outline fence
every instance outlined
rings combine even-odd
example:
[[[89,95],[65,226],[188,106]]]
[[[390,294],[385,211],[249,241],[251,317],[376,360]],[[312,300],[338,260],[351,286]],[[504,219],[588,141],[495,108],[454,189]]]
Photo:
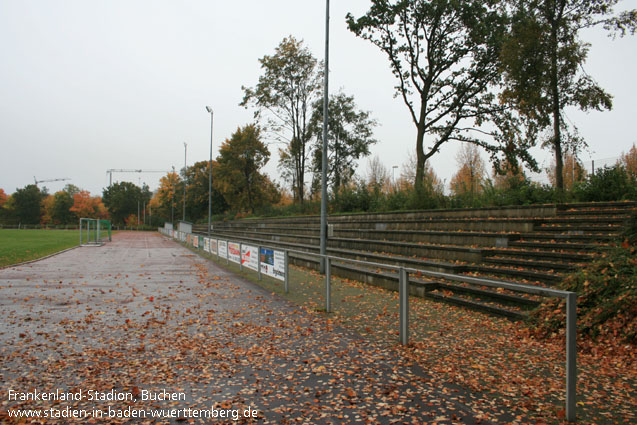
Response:
[[[411,273],[455,281],[461,281],[486,286],[506,289],[512,291],[549,297],[563,298],[566,302],[566,419],[570,422],[576,421],[576,383],[577,379],[576,356],[576,324],[577,294],[573,292],[483,278],[456,275],[442,272],[437,272],[318,254],[302,251],[275,248],[261,245],[256,246],[226,239],[216,239],[159,227],[160,233],[226,260],[226,263],[233,262],[239,264],[240,270],[245,267],[257,272],[260,281],[262,273],[283,281],[285,293],[289,293],[289,254],[314,257],[325,260],[325,311],[331,313],[331,263],[335,261],[397,271],[399,279],[399,342],[404,345],[409,344],[409,277]]]

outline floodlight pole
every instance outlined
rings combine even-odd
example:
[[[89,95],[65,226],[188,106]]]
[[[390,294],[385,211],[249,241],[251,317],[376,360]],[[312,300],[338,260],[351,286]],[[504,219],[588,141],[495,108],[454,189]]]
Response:
[[[206,110],[210,113],[211,119],[210,144],[209,172],[209,192],[208,196],[209,200],[208,211],[208,229],[207,234],[210,239],[211,233],[211,202],[212,196],[211,198],[212,184],[212,153],[213,131],[213,122],[214,114],[213,109],[206,105]]]
[[[183,220],[185,223],[186,219],[186,183],[187,163],[186,157],[187,153],[187,144],[188,143],[184,142],[184,150],[185,148],[184,155],[184,180],[183,201]]]
[[[329,0],[326,0],[325,31],[325,49],[324,72],[323,114],[323,130],[322,153],[322,171],[321,184],[322,188],[321,195],[320,244],[320,253],[322,256],[320,262],[320,272],[324,274],[326,270],[325,261],[327,238],[327,199],[328,195],[327,186],[327,167],[328,155],[327,151],[328,139],[328,113],[329,97],[328,93],[329,59]]]
[[[174,224],[174,214],[175,200],[174,202],[175,194],[175,185],[172,185],[172,191],[171,210],[171,223]],[[173,177],[176,177],[175,167],[173,165],[172,169],[173,173]]]

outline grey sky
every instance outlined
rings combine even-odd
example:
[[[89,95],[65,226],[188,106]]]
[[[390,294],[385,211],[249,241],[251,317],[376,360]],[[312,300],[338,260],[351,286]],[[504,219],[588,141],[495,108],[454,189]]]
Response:
[[[8,194],[38,179],[70,177],[70,182],[97,195],[108,185],[107,168],[167,170],[184,166],[183,142],[188,142],[188,164],[209,158],[210,118],[204,107],[210,105],[215,111],[214,157],[221,142],[239,126],[252,122],[252,111],[240,107],[242,85],[254,86],[261,72],[257,59],[272,52],[284,36],[291,34],[303,40],[319,60],[324,56],[324,2],[313,0],[223,1],[59,0],[0,0],[0,185]],[[368,0],[332,1],[331,25],[330,88],[332,93],[342,88],[380,123],[375,136],[381,142],[372,149],[379,156],[388,168],[403,164],[415,145],[415,129],[401,100],[393,98],[394,81],[383,53],[348,31],[343,18],[348,11],[358,17],[368,9]],[[593,44],[585,70],[614,96],[614,111],[585,114],[573,111],[569,116],[589,143],[593,155],[583,154],[584,160],[618,156],[637,141],[632,123],[637,115],[637,37],[611,40],[600,31],[587,31],[584,38]],[[456,168],[455,159],[457,144],[443,149],[433,160],[434,171],[448,181]],[[161,174],[114,174],[114,181],[146,182],[154,190]],[[276,146],[272,146],[273,156],[265,171],[276,178]],[[536,150],[539,162],[548,167],[550,153]],[[43,183],[54,193],[68,182]],[[626,1],[621,5],[628,7],[634,2]],[[358,173],[364,173],[364,161]]]

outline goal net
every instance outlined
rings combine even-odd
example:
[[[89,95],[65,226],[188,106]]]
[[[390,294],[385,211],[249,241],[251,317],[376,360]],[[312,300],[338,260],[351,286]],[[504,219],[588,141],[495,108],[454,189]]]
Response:
[[[111,241],[111,223],[109,220],[105,220],[88,218],[80,218],[80,246],[100,246],[107,241]]]

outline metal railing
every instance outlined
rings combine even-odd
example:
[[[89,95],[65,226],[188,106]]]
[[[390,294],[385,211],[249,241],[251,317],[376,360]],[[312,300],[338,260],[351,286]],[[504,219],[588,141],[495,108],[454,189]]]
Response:
[[[393,270],[398,273],[399,311],[399,338],[401,344],[405,345],[409,344],[409,277],[411,273],[455,281],[460,281],[485,286],[505,289],[523,293],[564,299],[566,303],[566,409],[565,416],[568,422],[576,421],[576,392],[577,370],[576,362],[577,304],[577,293],[561,290],[470,276],[462,276],[448,273],[422,270],[413,268],[319,254],[305,251],[282,249],[272,246],[257,244],[244,244],[240,241],[234,241],[224,238],[209,238],[219,241],[238,243],[241,258],[243,245],[257,247],[259,254],[262,248],[275,250],[284,252],[284,292],[289,293],[289,253],[321,259],[325,260],[325,310],[328,314],[332,311],[331,300],[331,270],[333,261]],[[261,258],[258,254],[258,279],[261,280]],[[240,257],[239,268],[243,272],[243,264]],[[217,246],[216,255],[220,260],[219,251]],[[230,261],[226,254],[226,264]],[[160,232],[165,234],[160,227]]]

